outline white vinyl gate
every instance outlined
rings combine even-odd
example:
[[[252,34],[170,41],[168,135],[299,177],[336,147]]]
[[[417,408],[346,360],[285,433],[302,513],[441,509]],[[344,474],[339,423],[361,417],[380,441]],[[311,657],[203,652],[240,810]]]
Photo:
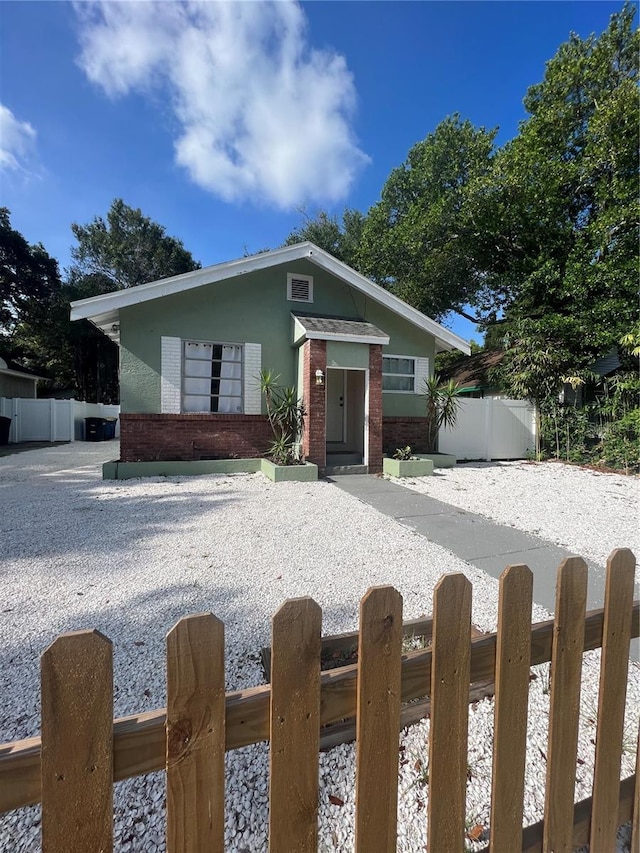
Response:
[[[522,459],[535,452],[535,437],[536,433],[535,412],[533,406],[526,401],[495,398],[480,399],[468,398],[461,401],[456,427],[451,430],[441,428],[439,436],[439,450],[444,453],[450,453],[463,460]]]
[[[64,442],[84,439],[84,418],[89,417],[119,417],[119,406],[113,406],[80,402],[73,399],[56,400],[52,399],[12,398],[0,398],[0,416],[12,418],[9,436],[9,443],[37,441]],[[116,435],[120,434],[117,426]]]

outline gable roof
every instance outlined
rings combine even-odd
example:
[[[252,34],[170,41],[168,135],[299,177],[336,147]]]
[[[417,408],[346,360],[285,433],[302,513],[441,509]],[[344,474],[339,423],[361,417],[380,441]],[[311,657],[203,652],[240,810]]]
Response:
[[[346,341],[388,345],[390,339],[387,334],[374,325],[366,321],[337,317],[323,317],[303,313],[291,312],[297,329],[293,332],[300,331],[301,338],[312,339]]]
[[[77,301],[71,303],[71,320],[88,319],[116,342],[119,337],[119,310],[123,308],[217,282],[304,258],[330,273],[435,337],[437,350],[457,349],[469,355],[469,344],[463,339],[310,242],[297,244],[197,270],[130,288]]]
[[[0,373],[18,378],[31,380],[35,382],[46,378],[34,373],[34,372],[0,356]]]
[[[459,387],[461,391],[479,390],[496,387],[496,382],[490,379],[488,373],[490,369],[500,364],[504,357],[504,352],[495,350],[484,350],[467,358],[463,358],[441,371],[440,375],[443,380],[453,380]]]

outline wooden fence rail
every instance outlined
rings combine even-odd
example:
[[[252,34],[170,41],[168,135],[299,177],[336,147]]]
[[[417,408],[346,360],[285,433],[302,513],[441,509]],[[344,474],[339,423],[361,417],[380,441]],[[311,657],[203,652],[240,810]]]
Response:
[[[564,561],[557,575],[556,620],[531,626],[532,575],[526,566],[509,566],[500,581],[497,633],[470,641],[471,585],[463,575],[445,575],[435,588],[431,648],[401,655],[402,598],[392,587],[371,588],[361,603],[358,664],[320,673],[321,609],[310,599],[288,600],[273,618],[270,685],[224,695],[224,627],[211,613],[183,618],[167,636],[167,708],[113,721],[112,642],[93,630],[60,636],[42,655],[42,736],[0,746],[0,812],[42,801],[43,853],[80,853],[113,850],[113,781],[157,770],[167,770],[167,853],[224,851],[224,750],[270,740],[269,851],[317,851],[319,725],[356,716],[356,853],[395,850],[400,702],[430,695],[428,850],[446,853],[464,849],[469,684],[495,678],[495,706],[490,851],[569,851],[589,841],[592,853],[613,851],[619,823],[633,819],[633,850],[640,845],[638,760],[636,775],[619,782],[630,639],[640,636],[640,602],[633,602],[634,556],[621,548],[608,561],[604,608],[585,615],[586,565],[578,557]],[[548,758],[544,821],[522,830],[529,673],[531,665],[551,661]],[[584,651],[602,647],[593,797],[574,806],[574,797],[582,658]]]

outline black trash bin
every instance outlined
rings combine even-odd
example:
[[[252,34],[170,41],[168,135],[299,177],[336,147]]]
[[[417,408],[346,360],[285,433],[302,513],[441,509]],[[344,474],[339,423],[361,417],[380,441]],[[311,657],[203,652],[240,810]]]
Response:
[[[85,441],[102,441],[106,440],[106,419],[102,417],[89,417],[85,419]]]
[[[117,421],[117,417],[110,417],[105,419],[105,440],[115,439],[115,433]]]
[[[9,441],[9,436],[11,424],[11,418],[3,416],[0,416],[0,445],[8,445]]]

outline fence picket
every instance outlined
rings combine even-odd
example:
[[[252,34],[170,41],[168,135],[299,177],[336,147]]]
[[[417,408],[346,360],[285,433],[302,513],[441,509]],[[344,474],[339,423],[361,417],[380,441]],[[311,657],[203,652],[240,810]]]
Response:
[[[113,847],[113,677],[111,641],[96,631],[78,631],[59,636],[43,654],[41,660],[42,742],[41,763],[42,785],[42,853],[112,853]]]
[[[320,700],[321,609],[310,597],[286,601],[272,619],[272,638],[270,740],[269,853],[314,853],[317,849],[318,769]]]
[[[225,701],[224,650],[224,625],[213,614],[205,613],[181,619],[167,635],[167,718],[166,723],[167,853],[223,853],[224,845]]]
[[[392,587],[372,588],[361,602],[359,663],[320,675],[321,610],[310,598],[286,602],[273,619],[272,685],[224,694],[224,627],[209,613],[181,620],[167,637],[168,707],[113,721],[112,643],[94,630],[60,636],[42,655],[42,736],[0,745],[0,812],[42,801],[43,853],[113,853],[113,781],[165,768],[167,773],[167,853],[224,850],[224,751],[270,738],[270,852],[317,851],[317,816],[319,724],[357,716],[356,851],[395,850],[399,702],[430,694],[431,716],[429,751],[429,851],[460,850],[464,831],[469,683],[496,676],[495,734],[490,851],[559,853],[589,844],[592,853],[612,850],[617,826],[632,820],[632,849],[640,849],[640,733],[638,739],[635,774],[619,782],[629,642],[640,633],[640,602],[632,602],[634,556],[624,548],[609,558],[604,610],[585,616],[587,570],[581,558],[565,560],[558,572],[555,621],[531,626],[531,574],[526,566],[510,566],[501,577],[498,633],[469,642],[472,588],[462,575],[444,577],[435,589],[432,648],[399,656],[403,600]],[[552,660],[545,820],[521,830],[528,666]],[[583,651],[602,647],[593,796],[573,806]]]
[[[370,588],[360,603],[360,631],[358,649],[358,681],[356,739],[356,810],[355,843],[356,853],[366,853],[378,849],[386,851],[395,850],[397,829],[397,790],[399,743],[402,629],[402,596],[392,586]]]
[[[166,769],[165,708],[114,719],[114,781]],[[0,745],[0,812],[38,803],[41,799],[40,760],[41,738],[37,736]],[[231,750],[267,740],[269,736],[270,685],[263,685],[227,693],[226,749]],[[356,665],[322,673],[321,724],[329,724],[354,715],[356,702]],[[403,655],[402,668],[402,702],[423,697],[431,676],[431,650],[425,649]],[[472,641],[471,680],[475,682],[494,678],[496,635],[490,635]],[[531,635],[531,666],[548,662],[551,658],[554,622],[548,621],[533,625]],[[600,648],[603,628],[603,610],[591,611],[585,620],[584,651]],[[632,615],[632,638],[640,637],[640,602],[635,601]]]
[[[637,742],[634,788],[632,811],[632,821],[631,850],[634,851],[640,849],[640,730],[639,728]]]
[[[578,734],[581,678],[587,586],[587,566],[581,558],[572,557],[564,560],[558,571],[556,589],[556,605],[551,667],[551,686],[545,803],[543,853],[571,853],[572,849],[575,774]]]
[[[531,651],[531,615],[533,576],[527,565],[515,565],[507,568],[500,578],[496,659],[494,727],[491,811],[491,853],[514,853],[522,848],[522,823],[528,706],[529,671]]]
[[[429,745],[428,850],[433,852],[462,850],[465,819],[468,728],[468,696],[470,675],[471,584],[463,574],[450,574],[440,579],[434,591],[431,684],[431,713]]]
[[[617,831],[617,807],[624,720],[631,626],[631,612],[633,601],[635,566],[634,555],[627,549],[618,549],[612,553],[607,563],[605,594],[605,617],[603,633],[597,724],[594,779],[593,784],[593,807],[590,840],[590,853],[607,853],[614,848]]]

